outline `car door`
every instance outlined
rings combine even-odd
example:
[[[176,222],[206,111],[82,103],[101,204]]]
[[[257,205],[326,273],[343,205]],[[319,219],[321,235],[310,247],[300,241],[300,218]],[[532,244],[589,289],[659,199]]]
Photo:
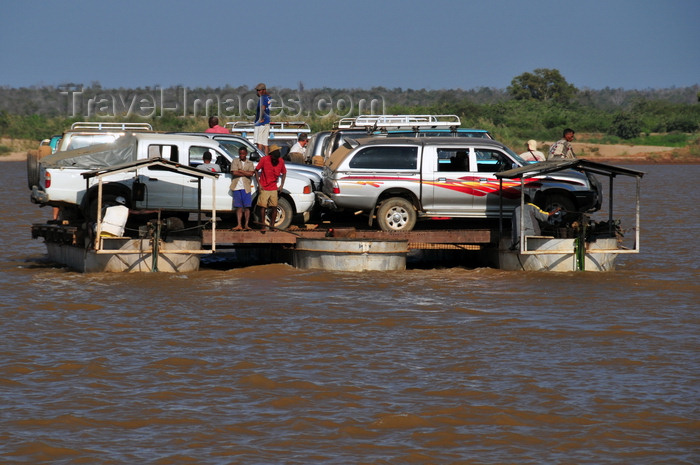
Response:
[[[474,147],[473,164],[477,170],[471,174],[476,181],[474,188],[474,210],[482,216],[497,216],[500,208],[501,200],[500,181],[496,178],[495,173],[512,169],[516,164],[502,151],[492,148],[484,148]],[[503,187],[503,206],[506,211],[512,210],[518,204],[520,195],[519,184],[511,180],[504,180]]]
[[[424,149],[424,165],[423,170],[424,188],[423,205],[426,212],[432,214],[454,216],[462,216],[467,214],[472,210],[473,198],[472,191],[473,181],[470,177],[469,162],[469,156],[470,150],[468,146],[440,146],[426,145]]]
[[[201,146],[192,144],[188,150],[188,159],[190,165],[197,165],[197,161],[201,161],[203,152],[209,151],[212,156],[212,160],[219,161],[221,166],[225,171],[220,172],[219,177],[206,177],[201,180],[202,197],[201,206],[202,210],[211,210],[214,204],[213,200],[215,195],[216,201],[216,211],[232,211],[233,200],[230,186],[232,175],[228,170],[231,160],[224,152],[209,146]],[[196,211],[198,207],[198,178],[191,177],[187,182],[187,187],[184,194],[185,203],[187,210]],[[228,162],[223,164],[222,156]]]
[[[135,199],[135,206],[139,208],[152,209],[180,209],[183,205],[185,186],[182,174],[170,171],[160,166],[150,166],[138,169],[138,181],[144,185],[143,195],[141,199]],[[147,146],[148,158],[162,158],[176,162],[180,161],[181,148],[176,144],[160,144],[154,143]]]

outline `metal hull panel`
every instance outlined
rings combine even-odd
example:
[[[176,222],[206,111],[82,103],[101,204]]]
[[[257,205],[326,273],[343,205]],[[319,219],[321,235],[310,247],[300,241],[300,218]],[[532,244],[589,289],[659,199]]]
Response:
[[[536,238],[528,238],[528,251],[535,251],[540,250],[548,253],[534,254],[520,254],[518,250],[513,251],[509,250],[511,243],[510,239],[503,239],[498,250],[498,262],[497,267],[504,270],[517,271],[546,271],[565,272],[577,270],[574,248],[574,239]],[[585,271],[611,271],[615,269],[615,260],[618,255],[618,244],[616,238],[603,238],[587,244],[590,250],[610,250],[610,252],[603,252],[585,253]],[[563,251],[561,254],[553,253],[559,250]]]
[[[87,273],[96,272],[152,272],[154,263],[150,239],[113,238],[104,240],[106,250],[99,254],[95,250],[52,242],[46,242],[49,259],[57,263],[65,265],[74,270]],[[194,250],[201,249],[201,241],[195,240],[176,240],[171,242],[162,242],[157,259],[156,266],[158,272],[178,273],[195,271],[199,270],[200,258],[197,253],[168,253],[168,250]],[[141,251],[137,253],[125,253],[120,251],[127,251]]]

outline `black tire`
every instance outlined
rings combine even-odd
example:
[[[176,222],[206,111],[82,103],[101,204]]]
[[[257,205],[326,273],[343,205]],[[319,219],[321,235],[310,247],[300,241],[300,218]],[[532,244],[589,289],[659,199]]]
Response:
[[[97,193],[95,192],[93,196],[89,199],[87,211],[84,211],[83,213],[86,219],[91,222],[97,222],[97,203],[98,205]],[[117,205],[116,197],[121,196],[127,199],[130,197],[126,194],[120,193],[103,193],[102,200],[102,208]],[[127,202],[127,207],[129,207],[128,201]]]
[[[277,211],[277,215],[274,227],[281,230],[287,229],[291,225],[293,218],[294,210],[290,201],[283,197],[279,197]],[[258,223],[262,223],[262,221],[259,217],[259,212],[260,208],[257,204],[257,200],[253,202],[252,207],[254,209],[253,216],[254,220]],[[269,217],[265,217],[265,225],[269,225]]]
[[[377,209],[377,219],[380,229],[387,231],[411,231],[415,226],[417,218],[417,214],[411,202],[403,198],[397,197],[393,197],[382,202]]]
[[[39,158],[37,153],[33,151],[29,151],[27,155],[26,162],[27,160],[27,170],[28,188],[31,190],[33,186],[39,186],[40,179],[39,178]]]
[[[545,197],[544,205],[542,205],[543,210],[549,212],[557,208],[561,208],[564,213],[572,213],[577,211],[574,201],[567,196],[562,194],[553,194]]]

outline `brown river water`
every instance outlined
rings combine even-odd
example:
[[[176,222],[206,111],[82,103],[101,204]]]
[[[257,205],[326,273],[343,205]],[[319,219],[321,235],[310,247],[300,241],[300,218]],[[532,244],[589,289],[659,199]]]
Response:
[[[285,264],[205,270],[189,274],[80,274],[48,263],[43,241],[31,239],[30,224],[49,220],[51,210],[30,204],[24,162],[3,162],[2,169],[0,280],[0,463],[121,464],[700,464],[700,287],[698,283],[698,215],[700,165],[660,165],[632,167],[647,172],[642,181],[642,253],[619,257],[617,271],[606,273],[507,272],[484,268],[410,269],[406,271],[353,273],[297,270]]]

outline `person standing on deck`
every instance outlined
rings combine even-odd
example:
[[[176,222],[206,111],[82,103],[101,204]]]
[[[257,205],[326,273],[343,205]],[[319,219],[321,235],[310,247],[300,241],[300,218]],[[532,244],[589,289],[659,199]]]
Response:
[[[260,210],[261,229],[266,229],[265,221],[267,209],[270,208],[270,223],[268,229],[273,229],[276,222],[279,194],[283,188],[287,172],[284,160],[281,159],[280,147],[273,145],[270,149],[270,155],[261,158],[255,169],[255,177],[260,190],[257,205]],[[282,180],[278,185],[278,179]]]

